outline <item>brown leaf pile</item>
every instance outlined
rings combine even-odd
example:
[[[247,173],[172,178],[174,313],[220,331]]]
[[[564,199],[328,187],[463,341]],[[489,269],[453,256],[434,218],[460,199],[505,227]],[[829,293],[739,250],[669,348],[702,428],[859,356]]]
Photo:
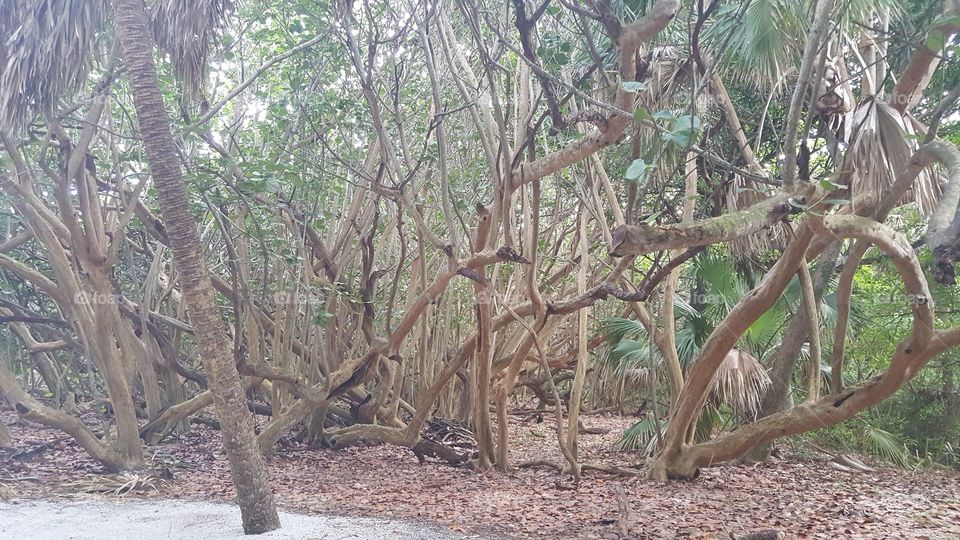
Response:
[[[410,450],[386,446],[333,450],[296,447],[280,451],[269,463],[278,501],[288,509],[312,513],[422,520],[440,523],[452,529],[495,537],[526,538],[736,538],[751,532],[774,530],[784,538],[960,538],[960,474],[952,471],[907,471],[881,468],[871,473],[844,473],[828,466],[825,458],[794,458],[753,466],[729,464],[706,469],[696,481],[656,484],[641,478],[621,478],[590,470],[579,487],[571,489],[567,476],[545,468],[480,473],[431,461],[421,466]],[[15,489],[20,496],[64,496],[61,486],[87,474],[104,472],[75,443],[58,432],[19,425],[10,412],[0,412],[0,420],[8,425],[18,449],[0,455],[0,481]],[[129,495],[228,500],[235,496],[217,432],[196,426],[174,443],[153,446],[145,452],[153,466],[170,468],[175,477],[157,494]],[[608,428],[607,434],[580,434],[581,462],[627,466],[639,462],[635,455],[614,451],[613,443],[632,418],[588,416],[582,420],[586,428]],[[511,461],[546,460],[562,463],[551,425],[514,421],[511,427]]]

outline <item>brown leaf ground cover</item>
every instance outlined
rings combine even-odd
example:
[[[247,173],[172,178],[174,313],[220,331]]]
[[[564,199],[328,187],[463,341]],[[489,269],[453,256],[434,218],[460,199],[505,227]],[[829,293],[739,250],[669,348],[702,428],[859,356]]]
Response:
[[[277,497],[284,508],[301,512],[418,520],[438,523],[455,530],[477,533],[488,538],[737,538],[751,532],[776,529],[783,538],[960,538],[960,474],[954,471],[909,471],[881,468],[871,473],[845,473],[827,466],[824,457],[787,453],[791,457],[754,466],[727,464],[709,468],[695,481],[658,484],[639,478],[623,478],[589,470],[578,488],[571,485],[568,477],[548,468],[527,468],[508,473],[480,473],[429,460],[422,465],[409,450],[386,446],[351,448],[337,451],[293,446],[278,452],[269,462]],[[64,485],[85,476],[104,473],[70,438],[58,432],[20,424],[11,411],[0,411],[0,419],[9,427],[17,449],[0,453],[0,482],[24,497],[80,497]],[[174,478],[155,491],[147,490],[126,496],[228,501],[234,494],[216,430],[196,425],[177,441],[147,448],[149,464],[170,469]],[[615,450],[612,443],[632,419],[612,416],[586,416],[582,421],[587,428],[605,428],[608,433],[580,435],[580,451],[583,462],[613,465],[636,464],[637,456]],[[533,460],[561,461],[551,424],[514,419],[512,426],[512,463]]]

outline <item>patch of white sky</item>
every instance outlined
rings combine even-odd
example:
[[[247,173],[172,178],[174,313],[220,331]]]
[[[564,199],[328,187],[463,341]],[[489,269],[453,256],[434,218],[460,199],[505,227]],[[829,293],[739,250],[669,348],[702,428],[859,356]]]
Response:
[[[246,66],[241,65],[240,53],[213,59],[210,65],[211,94],[210,102],[215,103],[227,95],[259,67],[259,63],[251,65],[248,52],[258,49],[246,35],[281,24],[275,17],[266,13],[262,20],[253,23],[240,34],[231,37],[241,41],[233,46],[246,48]],[[255,89],[269,79],[273,70],[281,69],[281,64],[272,67],[222,109],[214,121],[214,126],[226,129],[235,125],[239,118],[240,129],[248,129],[254,125],[267,121],[274,101],[269,97],[259,97]],[[401,39],[391,39],[412,23],[409,19],[411,15],[402,4],[390,4],[391,16],[379,19],[377,23],[387,35],[380,47],[383,54],[373,55],[374,73],[383,73],[385,68],[402,63],[415,49]],[[335,73],[326,75],[323,87],[345,90],[355,95],[360,96],[360,80],[350,66],[335,69]],[[301,28],[307,29],[321,27],[320,32],[333,33],[338,26],[336,21],[324,17],[313,22],[306,16],[302,15],[298,18],[286,20],[288,26],[298,21]],[[308,30],[304,30],[291,37],[291,44],[263,55],[258,62],[265,62],[269,57],[299,43],[307,41],[315,36]],[[343,140],[352,144],[357,151],[370,143],[367,135],[352,130],[350,136],[340,133]],[[362,3],[354,3],[355,31],[363,28],[363,22],[367,15],[363,10]],[[296,102],[283,98],[283,106],[288,114],[295,114]],[[212,137],[218,143],[224,143],[219,129],[212,129]],[[366,51],[362,50],[363,61],[367,60]],[[322,124],[335,129],[336,124]],[[330,66],[321,64],[318,70]],[[358,37],[362,48],[365,43]]]

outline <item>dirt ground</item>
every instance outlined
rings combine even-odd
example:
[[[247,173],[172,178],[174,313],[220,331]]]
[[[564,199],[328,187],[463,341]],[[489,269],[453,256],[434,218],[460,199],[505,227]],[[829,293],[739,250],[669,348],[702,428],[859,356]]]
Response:
[[[705,469],[697,480],[664,484],[588,471],[579,487],[571,485],[568,477],[546,467],[482,473],[429,460],[421,465],[410,450],[386,446],[350,448],[338,451],[292,446],[279,451],[270,461],[271,476],[280,505],[286,510],[307,514],[411,520],[443,526],[446,530],[489,538],[729,538],[763,530],[777,531],[785,538],[959,538],[960,530],[960,473],[943,470],[910,471],[881,468],[871,473],[842,472],[829,467],[824,456],[801,452],[805,447],[784,448],[789,458],[753,466],[728,464]],[[69,483],[89,475],[103,475],[103,470],[63,433],[20,424],[11,411],[0,411],[0,420],[8,426],[18,448],[0,454],[0,481],[21,497],[58,501],[88,498]],[[169,499],[224,502],[235,496],[216,430],[196,425],[177,441],[146,448],[150,464],[170,469],[174,478],[155,489],[128,495],[124,499]],[[612,444],[633,419],[614,416],[584,416],[586,428],[602,428],[606,433],[580,435],[580,459],[586,463],[631,465],[641,460],[634,454],[616,451]],[[561,461],[549,416],[544,423],[514,418],[511,427],[511,463],[533,460]]]

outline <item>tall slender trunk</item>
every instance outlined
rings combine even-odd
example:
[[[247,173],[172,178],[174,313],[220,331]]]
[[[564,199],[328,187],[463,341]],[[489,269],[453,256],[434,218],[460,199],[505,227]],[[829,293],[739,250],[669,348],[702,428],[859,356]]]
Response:
[[[114,0],[116,18],[135,107],[151,174],[157,190],[162,217],[165,222],[183,296],[196,336],[221,429],[223,444],[228,457],[242,515],[244,531],[248,534],[264,533],[280,526],[264,460],[257,447],[252,414],[247,410],[244,391],[231,352],[232,348],[217,306],[217,301],[203,256],[201,243],[178,161],[178,156],[153,60],[153,47],[143,0]]]

